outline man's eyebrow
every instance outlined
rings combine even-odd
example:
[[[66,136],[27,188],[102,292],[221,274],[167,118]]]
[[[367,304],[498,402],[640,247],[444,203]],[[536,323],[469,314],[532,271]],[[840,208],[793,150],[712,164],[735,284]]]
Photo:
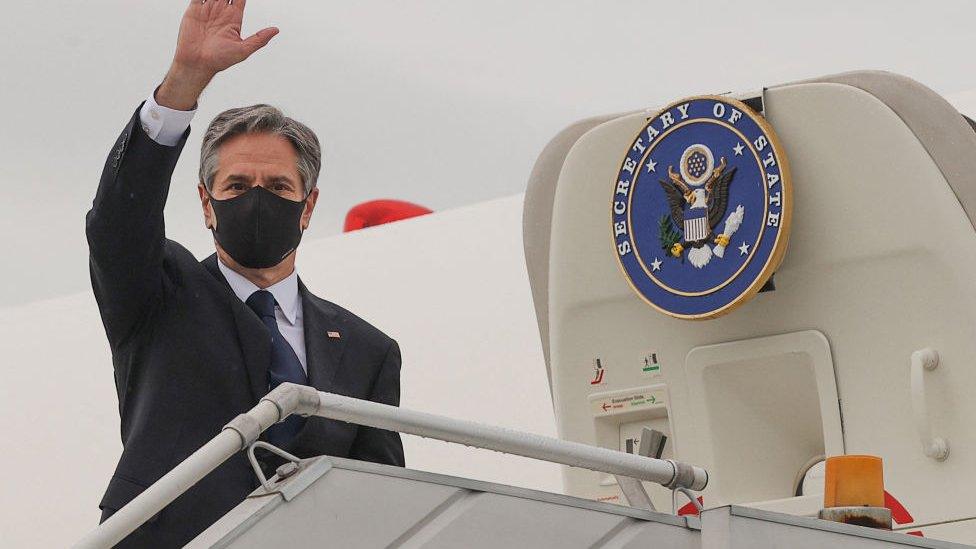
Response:
[[[277,176],[273,176],[268,178],[269,183],[277,183],[282,182],[292,184],[293,182],[291,178],[285,175],[281,175]]]
[[[249,182],[253,180],[253,177],[249,175],[239,174],[232,174],[226,177],[226,181],[231,182],[231,181],[236,182],[238,181],[243,182]]]

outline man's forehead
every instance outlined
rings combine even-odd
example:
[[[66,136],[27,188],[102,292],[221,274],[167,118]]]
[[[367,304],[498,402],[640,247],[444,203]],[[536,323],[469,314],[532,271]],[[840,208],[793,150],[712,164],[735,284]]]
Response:
[[[221,145],[217,156],[218,164],[217,168],[218,176],[225,179],[253,180],[256,176],[263,179],[278,178],[292,180],[297,173],[297,155],[291,143],[284,136],[268,134],[243,134],[234,137]]]
[[[221,160],[225,159],[238,161],[243,160],[260,162],[293,161],[297,159],[297,153],[294,147],[288,139],[281,135],[262,133],[252,133],[235,136],[220,144],[218,151],[218,156]]]

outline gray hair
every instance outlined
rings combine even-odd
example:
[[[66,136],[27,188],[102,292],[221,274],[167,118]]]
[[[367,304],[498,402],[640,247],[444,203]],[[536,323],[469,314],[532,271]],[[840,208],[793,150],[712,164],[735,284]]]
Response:
[[[283,114],[278,108],[263,103],[249,106],[225,110],[214,118],[203,137],[199,173],[199,177],[207,189],[211,191],[218,166],[218,153],[220,145],[231,137],[247,133],[269,133],[287,138],[293,146],[297,154],[297,169],[302,179],[306,195],[315,187],[321,167],[321,147],[315,133],[305,125]]]

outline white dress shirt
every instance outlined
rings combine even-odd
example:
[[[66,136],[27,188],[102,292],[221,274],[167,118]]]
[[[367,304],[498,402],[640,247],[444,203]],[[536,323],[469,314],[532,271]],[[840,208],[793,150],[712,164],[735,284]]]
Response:
[[[273,295],[276,301],[275,316],[279,330],[295,352],[307,375],[306,351],[304,336],[303,309],[298,291],[297,272],[293,271],[289,276],[266,289]],[[152,92],[140,110],[140,121],[143,129],[148,136],[158,143],[165,146],[174,146],[188,127],[197,110],[181,111],[158,105]],[[249,296],[260,289],[256,285],[228,267],[218,259],[218,267],[238,298],[245,303]]]
[[[158,143],[167,146],[174,146],[180,138],[189,125],[196,112],[196,109],[188,111],[175,110],[158,104],[155,99],[153,91],[149,96],[140,111],[140,120],[143,129],[148,136]]]
[[[307,375],[306,352],[304,337],[303,309],[298,290],[297,272],[293,270],[291,274],[284,279],[264,289],[273,295],[276,301],[275,316],[279,331],[295,352]],[[250,295],[259,290],[257,286],[243,276],[228,267],[218,259],[218,267],[238,298],[245,302]]]

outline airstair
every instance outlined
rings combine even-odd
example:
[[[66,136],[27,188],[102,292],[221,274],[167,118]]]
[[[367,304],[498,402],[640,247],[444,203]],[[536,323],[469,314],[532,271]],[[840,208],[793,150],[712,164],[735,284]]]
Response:
[[[272,391],[252,410],[233,419],[221,433],[86,536],[75,547],[87,549],[111,547],[180,495],[183,491],[239,451],[246,451],[262,486],[187,545],[194,548],[441,547],[447,548],[544,547],[574,548],[605,547],[717,548],[798,547],[914,547],[949,548],[965,546],[862,527],[735,506],[710,509],[694,517],[654,511],[639,480],[652,482],[687,493],[707,487],[707,471],[678,462],[605,449],[358,400],[287,383]],[[632,507],[389,466],[325,456],[301,460],[257,439],[261,432],[292,414],[320,416],[612,473],[627,486]],[[254,458],[255,448],[265,448],[288,460],[268,480]]]
[[[966,546],[866,528],[736,506],[727,506],[703,511],[701,518],[650,511],[578,498],[388,466],[323,456],[302,462],[302,471],[273,485],[275,490],[258,489],[243,503],[188,545],[192,548],[227,548],[240,549],[278,547],[293,549],[328,547],[355,548],[581,548],[752,549],[768,547],[797,549],[834,547],[853,548],[961,548]]]

